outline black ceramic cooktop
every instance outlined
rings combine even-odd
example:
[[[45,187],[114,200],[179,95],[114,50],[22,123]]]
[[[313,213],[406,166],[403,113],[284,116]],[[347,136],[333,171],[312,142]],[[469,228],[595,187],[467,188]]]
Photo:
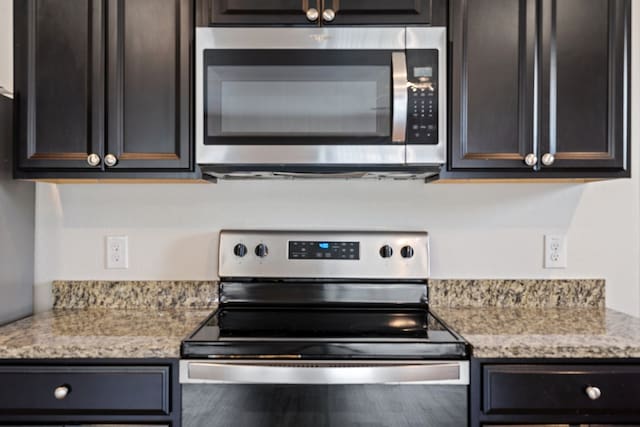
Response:
[[[182,358],[240,358],[351,359],[468,359],[468,346],[459,336],[452,332],[425,307],[372,307],[354,306],[339,307],[243,306],[221,307],[207,319],[182,345]]]

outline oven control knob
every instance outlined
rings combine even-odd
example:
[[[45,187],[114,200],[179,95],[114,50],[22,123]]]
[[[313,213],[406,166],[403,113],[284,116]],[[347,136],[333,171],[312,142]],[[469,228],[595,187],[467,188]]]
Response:
[[[404,258],[412,258],[414,255],[414,249],[410,246],[404,246],[401,250],[401,256]]]
[[[233,251],[236,256],[239,257],[244,257],[247,253],[247,247],[243,244],[240,243],[235,246]]]
[[[387,245],[384,245],[380,250],[380,256],[383,258],[390,258],[393,254],[393,250],[391,246]]]
[[[264,244],[258,244],[255,249],[255,253],[258,257],[263,258],[267,256],[268,254],[268,247]]]

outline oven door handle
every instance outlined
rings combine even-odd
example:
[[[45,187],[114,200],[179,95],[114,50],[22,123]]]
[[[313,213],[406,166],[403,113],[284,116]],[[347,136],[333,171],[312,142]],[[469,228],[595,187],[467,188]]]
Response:
[[[469,367],[467,361],[423,362],[424,361],[388,362],[370,363],[318,361],[307,362],[301,361],[248,361],[244,362],[210,361],[194,361],[182,360],[180,364],[180,382],[184,384],[283,384],[306,385],[373,384],[450,384],[469,385]]]
[[[393,52],[392,55],[393,94],[392,132],[392,143],[405,143],[408,117],[408,78],[406,52]]]

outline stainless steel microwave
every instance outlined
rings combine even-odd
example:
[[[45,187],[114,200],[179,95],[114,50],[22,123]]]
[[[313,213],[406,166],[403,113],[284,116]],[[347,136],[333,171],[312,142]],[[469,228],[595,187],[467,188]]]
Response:
[[[224,175],[260,173],[292,174],[355,173],[362,171],[405,174],[421,173],[432,174],[446,161],[446,29],[442,27],[335,28],[198,28],[196,34],[196,160],[205,173]]]

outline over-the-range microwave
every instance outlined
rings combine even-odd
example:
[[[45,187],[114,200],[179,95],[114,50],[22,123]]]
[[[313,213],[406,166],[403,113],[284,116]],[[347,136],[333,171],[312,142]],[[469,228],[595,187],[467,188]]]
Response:
[[[196,34],[196,159],[203,173],[218,177],[316,177],[321,176],[424,177],[437,174],[446,160],[446,27],[350,27],[334,28],[198,28]]]

